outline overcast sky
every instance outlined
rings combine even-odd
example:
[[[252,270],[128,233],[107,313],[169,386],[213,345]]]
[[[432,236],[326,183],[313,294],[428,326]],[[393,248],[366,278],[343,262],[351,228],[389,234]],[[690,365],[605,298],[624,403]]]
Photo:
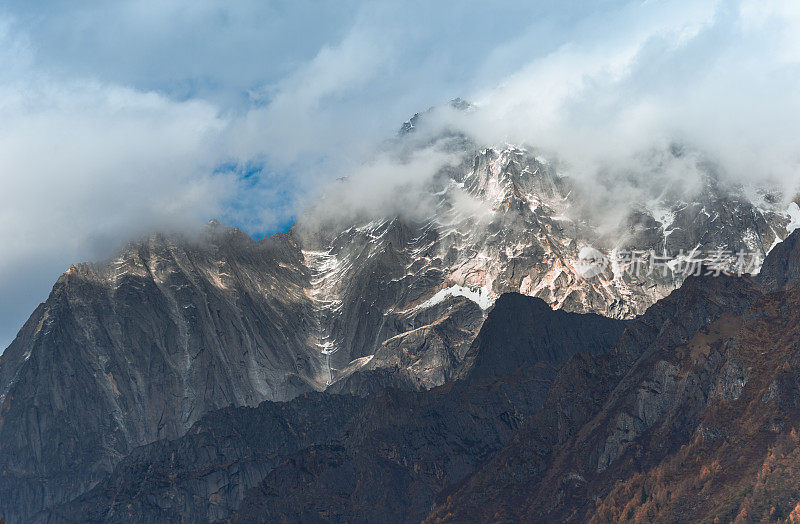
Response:
[[[213,216],[258,236],[286,228],[319,185],[349,172],[368,173],[360,165],[412,114],[460,96],[476,102],[481,109],[460,124],[485,143],[524,142],[562,155],[588,177],[598,164],[622,161],[656,143],[680,139],[707,151],[738,177],[770,175],[794,184],[799,149],[800,9],[796,1],[547,1],[435,2],[203,1],[35,2],[10,0],[0,5],[0,351],[8,344],[37,303],[45,299],[55,279],[73,262],[103,258],[124,240],[154,229],[192,229]],[[394,167],[374,176],[403,177]]]

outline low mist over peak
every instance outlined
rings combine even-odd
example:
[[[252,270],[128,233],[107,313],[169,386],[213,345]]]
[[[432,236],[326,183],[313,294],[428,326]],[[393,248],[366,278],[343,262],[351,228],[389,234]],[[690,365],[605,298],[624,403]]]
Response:
[[[127,240],[154,230],[192,232],[212,216],[258,237],[285,229],[300,215],[303,227],[386,215],[422,221],[436,207],[440,181],[465,175],[474,152],[511,145],[544,162],[586,196],[584,206],[566,212],[612,234],[635,205],[656,206],[661,199],[695,201],[717,184],[785,208],[798,188],[798,100],[794,93],[800,77],[800,9],[789,1],[649,2],[610,1],[589,8],[583,2],[493,2],[491,7],[451,2],[366,5],[358,2],[294,3],[264,6],[257,2],[164,5],[148,1],[76,8],[56,4],[43,15],[26,2],[9,2],[0,13],[0,151],[0,347],[5,347],[56,278],[74,262],[107,257]],[[452,200],[468,212],[481,212],[468,194]],[[413,131],[396,137],[398,127],[418,111],[421,116],[408,122]],[[470,104],[447,102],[459,96]],[[308,35],[299,46],[294,35]]]

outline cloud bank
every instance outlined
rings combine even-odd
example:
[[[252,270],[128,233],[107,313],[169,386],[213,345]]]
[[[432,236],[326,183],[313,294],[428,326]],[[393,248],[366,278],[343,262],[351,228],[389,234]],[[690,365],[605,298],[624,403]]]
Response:
[[[701,153],[703,158],[717,166],[722,175],[739,182],[777,182],[789,192],[797,191],[800,158],[800,101],[794,87],[800,78],[800,10],[795,2],[640,2],[624,5],[574,26],[573,37],[552,51],[532,61],[496,85],[475,93],[474,100],[481,110],[465,114],[451,112],[441,118],[470,132],[481,143],[525,143],[565,160],[568,173],[592,183],[603,170],[650,172],[651,167],[642,163],[648,152],[662,150],[677,144]],[[663,176],[686,176],[688,181],[696,177],[695,165],[683,163],[672,173],[664,169]]]
[[[260,236],[284,227],[319,194],[350,188],[359,213],[380,213],[399,187],[409,195],[440,167],[454,160],[440,151],[423,150],[401,162],[376,152],[409,115],[461,95],[479,108],[468,114],[441,108],[425,118],[431,134],[441,127],[458,128],[483,144],[525,143],[559,160],[559,167],[600,191],[624,177],[659,178],[689,183],[698,178],[695,157],[665,161],[660,154],[674,144],[686,145],[735,181],[775,180],[789,192],[797,188],[800,99],[794,94],[800,82],[800,7],[792,1],[686,1],[518,2],[235,2],[159,2],[146,0],[97,4],[7,2],[0,12],[0,348],[4,347],[59,274],[75,261],[101,258],[126,239],[154,229],[190,229],[215,216]],[[342,175],[350,175],[351,185],[327,185]]]

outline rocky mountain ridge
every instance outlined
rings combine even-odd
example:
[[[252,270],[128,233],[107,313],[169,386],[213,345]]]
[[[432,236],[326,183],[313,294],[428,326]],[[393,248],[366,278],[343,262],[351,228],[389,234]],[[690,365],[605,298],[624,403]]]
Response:
[[[236,522],[375,520],[428,521],[502,520],[551,521],[781,519],[800,512],[800,495],[793,480],[800,464],[795,452],[800,424],[797,377],[797,304],[800,281],[791,278],[776,286],[770,275],[776,268],[793,275],[800,263],[796,250],[799,232],[768,257],[761,277],[694,276],[640,317],[625,321],[550,309],[542,300],[511,293],[500,296],[468,352],[469,368],[462,378],[421,393],[386,387],[364,397],[310,393],[285,404],[266,402],[256,409],[231,408],[205,416],[183,438],[149,444],[122,461],[109,478],[74,502],[52,508],[36,518],[57,523],[80,515],[111,522],[135,520],[218,520]]]

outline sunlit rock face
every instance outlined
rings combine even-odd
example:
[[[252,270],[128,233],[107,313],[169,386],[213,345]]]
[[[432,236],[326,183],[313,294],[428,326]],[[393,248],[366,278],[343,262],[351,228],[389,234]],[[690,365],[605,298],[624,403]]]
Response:
[[[617,211],[614,224],[592,199],[591,190],[534,153],[518,147],[478,148],[459,137],[449,137],[445,146],[461,160],[439,171],[423,188],[427,212],[331,221],[327,226],[303,216],[289,233],[256,242],[243,233],[212,222],[198,238],[158,234],[131,244],[110,261],[73,266],[60,278],[46,302],[39,306],[0,360],[0,500],[15,507],[5,517],[24,520],[31,512],[82,493],[105,475],[136,446],[184,434],[205,412],[227,406],[254,406],[265,400],[285,401],[305,392],[328,390],[366,395],[386,385],[422,391],[466,375],[471,364],[468,350],[497,298],[508,291],[541,298],[553,308],[623,319],[634,317],[681,284],[684,278],[677,261],[649,270],[650,253],[688,254],[718,250],[765,254],[793,228],[796,206],[785,209],[768,193],[747,197],[742,189],[726,188],[710,177],[692,194],[664,193]],[[639,274],[620,258],[620,253],[645,253]]]
[[[334,382],[356,369],[393,369],[425,388],[451,379],[486,312],[501,293],[514,292],[541,298],[554,308],[577,312],[595,312],[614,318],[632,318],[678,287],[690,272],[757,272],[766,253],[795,227],[796,203],[785,208],[773,195],[762,192],[749,197],[742,188],[727,188],[710,175],[692,192],[663,191],[658,197],[613,210],[615,223],[609,225],[609,209],[601,209],[578,180],[559,174],[554,166],[523,149],[510,147],[466,152],[460,165],[443,168],[426,189],[432,210],[426,218],[383,217],[341,226],[306,227],[302,218],[293,231],[312,276],[311,287],[317,333],[313,345],[331,367],[326,381]]]

